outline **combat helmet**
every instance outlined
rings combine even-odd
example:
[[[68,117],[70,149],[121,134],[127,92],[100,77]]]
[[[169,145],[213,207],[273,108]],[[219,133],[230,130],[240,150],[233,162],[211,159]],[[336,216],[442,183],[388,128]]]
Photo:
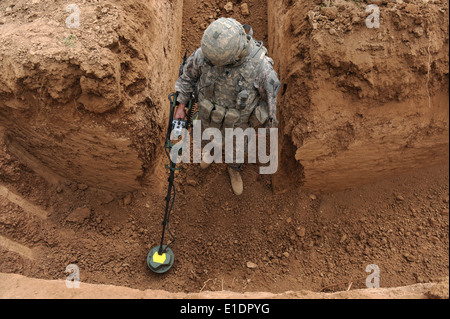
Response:
[[[232,18],[220,18],[217,20],[213,21],[205,31],[201,43],[201,48],[203,53],[207,60],[215,66],[233,65],[239,62],[249,54],[251,35],[247,35],[243,26],[236,20]]]

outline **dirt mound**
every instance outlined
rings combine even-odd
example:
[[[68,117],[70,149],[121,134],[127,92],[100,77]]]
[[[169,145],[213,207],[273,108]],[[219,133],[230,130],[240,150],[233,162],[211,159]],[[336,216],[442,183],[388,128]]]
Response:
[[[126,298],[127,299],[166,299],[351,299],[418,299],[437,298],[441,299],[448,298],[448,277],[436,284],[418,284],[410,286],[395,288],[386,288],[359,290],[335,293],[317,293],[309,291],[287,292],[279,294],[275,294],[266,292],[258,292],[241,294],[228,291],[195,293],[191,294],[181,293],[169,293],[165,291],[157,290],[139,290],[123,287],[108,285],[99,285],[80,283],[79,288],[75,289],[67,289],[65,281],[59,280],[48,281],[28,278],[19,275],[7,274],[0,274],[0,298],[23,298],[27,299],[31,298],[48,299],[93,299],[97,298],[108,299]]]
[[[0,125],[4,127],[10,148],[17,156],[34,158],[55,173],[70,180],[117,192],[121,192],[138,189],[140,180],[153,169],[155,161],[159,155],[160,138],[165,123],[167,96],[172,89],[179,63],[180,39],[171,35],[179,33],[181,8],[177,1],[165,2],[149,1],[144,4],[139,1],[84,1],[79,4],[79,28],[68,28],[73,21],[69,19],[74,9],[65,12],[68,4],[64,1],[1,1],[0,72]],[[168,26],[163,29],[158,28],[163,24]]]
[[[300,182],[309,189],[333,190],[349,187],[395,174],[447,161],[449,140],[448,69],[449,32],[448,27],[448,1],[373,1],[369,3],[378,3],[380,21],[379,28],[368,28],[365,22],[371,12],[365,12],[368,2],[358,1],[269,1],[269,46],[277,66],[283,86],[279,96],[281,118],[283,135],[282,170],[278,177],[277,189],[286,190],[290,187],[284,180],[291,178],[298,185],[298,176],[304,176]]]

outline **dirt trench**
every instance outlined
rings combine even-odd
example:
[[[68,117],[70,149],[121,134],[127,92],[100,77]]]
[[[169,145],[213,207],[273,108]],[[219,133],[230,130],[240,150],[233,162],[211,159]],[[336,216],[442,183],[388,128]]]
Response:
[[[0,165],[0,271],[45,279],[64,279],[67,264],[79,265],[81,281],[174,292],[226,291],[243,292],[269,291],[275,293],[304,290],[327,292],[365,288],[366,266],[375,263],[381,268],[381,287],[393,287],[434,281],[448,275],[448,164],[443,164],[448,148],[448,58],[442,53],[449,44],[444,22],[448,20],[448,3],[444,1],[426,5],[412,0],[397,8],[381,3],[390,27],[375,35],[364,29],[364,9],[352,1],[334,2],[342,21],[328,17],[336,11],[318,1],[235,1],[189,0],[181,1],[131,1],[81,2],[84,28],[67,30],[65,1],[48,4],[42,1],[2,1],[0,20],[0,68],[5,71],[0,79],[0,135],[2,139]],[[256,38],[267,45],[283,85],[279,98],[279,116],[281,124],[281,168],[274,178],[259,175],[257,167],[249,164],[243,172],[244,194],[238,199],[232,194],[224,165],[214,165],[206,172],[193,165],[176,174],[177,194],[171,225],[177,239],[173,246],[177,260],[171,272],[161,277],[150,272],[144,260],[150,248],[159,241],[167,176],[161,151],[168,106],[167,94],[172,92],[182,54],[197,49],[204,29],[215,17],[234,17],[253,26]],[[412,53],[387,41],[392,35],[409,45]],[[404,31],[411,21],[426,33]],[[430,10],[417,25],[418,8]],[[395,63],[383,66],[381,61],[399,54]],[[429,27],[433,30],[433,42],[427,38]]]

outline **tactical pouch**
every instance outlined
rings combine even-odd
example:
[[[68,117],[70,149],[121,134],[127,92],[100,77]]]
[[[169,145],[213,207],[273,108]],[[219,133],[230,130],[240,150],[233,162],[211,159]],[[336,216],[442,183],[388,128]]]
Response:
[[[205,120],[205,121],[209,120],[212,110],[214,107],[214,106],[210,101],[206,100],[201,100],[203,101],[200,101],[198,106],[199,108],[199,119],[201,120]]]
[[[261,125],[264,125],[266,121],[267,121],[269,116],[268,111],[268,104],[264,101],[260,101],[256,107],[253,113],[250,118],[250,123],[251,123],[253,127],[257,127]]]
[[[224,128],[234,128],[234,126],[238,121],[240,118],[240,114],[239,110],[235,109],[228,109],[225,115],[224,124]]]
[[[246,108],[248,102],[249,96],[249,94],[247,90],[242,90],[244,91],[240,91],[237,96],[237,100],[236,103],[238,107],[242,110]]]
[[[225,114],[226,110],[224,107],[217,105],[216,105],[214,110],[211,113],[211,121],[212,127],[219,128],[221,127]]]

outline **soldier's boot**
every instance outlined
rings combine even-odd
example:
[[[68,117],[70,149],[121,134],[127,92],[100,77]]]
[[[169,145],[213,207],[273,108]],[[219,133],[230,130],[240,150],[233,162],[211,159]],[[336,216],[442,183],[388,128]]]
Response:
[[[202,169],[206,169],[211,165],[209,162],[209,164],[203,161],[203,158],[200,164],[200,168]]]
[[[206,154],[207,153],[203,153],[202,155],[202,159],[200,164],[200,168],[202,169],[206,169],[212,164],[210,163],[206,163],[203,159]]]
[[[231,185],[234,193],[236,195],[241,195],[243,191],[243,182],[240,174],[239,171],[235,170],[229,166],[228,168],[228,172],[230,176]]]

